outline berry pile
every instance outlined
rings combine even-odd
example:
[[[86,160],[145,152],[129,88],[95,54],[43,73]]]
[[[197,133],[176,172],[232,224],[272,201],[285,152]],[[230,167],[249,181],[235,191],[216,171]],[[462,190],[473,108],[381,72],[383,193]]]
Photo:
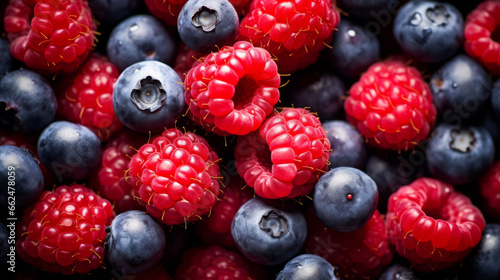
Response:
[[[8,279],[149,279],[202,280],[217,279],[272,280],[394,280],[409,279],[500,280],[500,12],[500,0],[472,1],[310,0],[0,0],[0,262]]]

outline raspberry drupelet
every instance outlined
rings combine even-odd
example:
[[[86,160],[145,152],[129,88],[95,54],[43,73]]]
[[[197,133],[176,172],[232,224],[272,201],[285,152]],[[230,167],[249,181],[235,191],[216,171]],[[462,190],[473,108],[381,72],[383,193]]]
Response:
[[[412,148],[427,137],[435,122],[436,116],[436,109],[432,102],[432,95],[430,89],[417,70],[398,61],[383,61],[372,65],[351,88],[344,105],[347,120],[357,127],[360,132],[371,145],[381,148],[396,150],[407,150]]]
[[[149,214],[156,218],[161,222],[168,225],[180,224],[201,219],[201,215],[209,213],[217,199],[219,192],[219,168],[218,163],[219,159],[216,152],[212,150],[204,138],[191,132],[184,133],[175,128],[171,128],[152,138],[150,142],[143,145],[130,161],[130,177],[134,192],[140,203],[145,206]]]
[[[85,61],[94,43],[94,37],[96,26],[93,22],[91,11],[86,0],[10,0],[5,12],[4,23],[8,38],[11,43],[11,54],[17,59],[24,62],[29,67],[44,74],[61,72],[73,72]]]

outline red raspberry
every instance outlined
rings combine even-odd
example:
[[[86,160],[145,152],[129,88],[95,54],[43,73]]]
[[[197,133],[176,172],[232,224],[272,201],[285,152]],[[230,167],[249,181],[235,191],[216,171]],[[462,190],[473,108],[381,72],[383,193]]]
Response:
[[[73,72],[85,61],[93,45],[96,27],[92,20],[91,11],[86,0],[10,0],[9,5],[6,9],[4,21],[6,31],[11,44],[11,53],[17,59],[25,62],[27,66],[42,73]]]
[[[254,188],[257,195],[267,198],[290,198],[307,195],[312,189],[320,176],[326,171],[330,147],[330,143],[318,118],[305,109],[288,108],[270,115],[258,131],[239,138],[235,150],[236,167],[239,174],[249,186]]]
[[[309,253],[318,255],[324,258],[334,266],[338,268],[337,272],[342,279],[378,279],[393,257],[393,251],[390,245],[386,231],[384,221],[377,209],[368,222],[361,228],[352,232],[342,232],[327,228],[316,215],[312,206],[306,212],[306,218],[308,222],[308,234],[305,245],[305,249]]]
[[[193,248],[186,251],[182,257],[182,262],[176,271],[176,280],[188,280],[192,279],[201,280],[221,279],[242,280],[265,280],[267,277],[261,267],[247,260],[239,253],[227,250],[219,246],[211,246],[204,248]]]
[[[316,62],[320,52],[332,39],[333,31],[340,21],[340,15],[330,0],[256,0],[251,3],[249,12],[240,23],[237,40],[246,40],[269,51],[277,60],[280,73],[290,73],[304,68]]]
[[[135,154],[137,149],[149,140],[144,135],[128,130],[124,130],[109,141],[103,151],[101,164],[97,170],[93,175],[91,179],[91,187],[95,190],[103,197],[109,200],[114,205],[114,209],[118,214],[130,210],[144,210],[132,196],[132,192],[133,188],[130,182],[126,177],[131,157]]]
[[[233,46],[225,46],[218,52],[210,54],[194,64],[185,79],[185,100],[189,107],[190,117],[209,131],[216,129],[231,134],[244,135],[259,128],[265,119],[272,111],[274,106],[279,100],[280,77],[278,73],[276,64],[266,50],[254,47],[249,42],[236,42]]]
[[[117,68],[103,56],[94,53],[76,72],[62,80],[56,90],[58,97],[58,114],[64,117],[70,121],[79,123],[91,129],[102,140],[106,140],[113,133],[123,126],[114,112],[112,95],[114,86],[119,75]]]
[[[391,195],[388,203],[387,222],[387,227],[391,243],[395,245],[398,253],[409,260],[412,266],[417,270],[423,272],[430,272],[439,270],[449,267],[462,260],[481,239],[481,234],[485,226],[485,221],[481,213],[465,195],[455,191],[452,186],[438,180],[430,178],[420,178],[409,185],[401,188]]]
[[[487,68],[494,74],[500,74],[500,45],[497,31],[500,26],[500,1],[486,1],[479,4],[476,9],[469,14],[466,19],[464,32],[465,38],[464,48],[468,55],[474,58]]]
[[[238,176],[232,176],[227,187],[223,189],[223,192],[218,203],[214,206],[208,219],[204,219],[199,223],[196,224],[196,231],[205,244],[218,245],[235,248],[236,246],[231,233],[231,228],[232,222],[236,213],[240,207],[254,196],[254,191],[250,188],[245,188],[245,182]]]
[[[344,105],[347,119],[358,128],[360,132],[371,144],[380,148],[398,150],[412,148],[427,137],[435,121],[436,115],[436,109],[432,102],[432,96],[429,88],[417,70],[398,61],[384,61],[372,65],[350,89],[350,94]]]
[[[35,267],[51,272],[59,272],[64,274],[85,273],[100,267],[104,260],[104,253],[103,242],[106,236],[105,227],[110,225],[114,215],[110,202],[98,196],[91,190],[81,185],[67,186],[63,185],[52,191],[45,191],[37,202],[26,210],[22,221],[17,227],[19,239],[16,243],[17,252],[21,258]]]
[[[205,55],[191,49],[187,46],[185,44],[181,44],[177,49],[178,49],[178,53],[176,57],[175,65],[174,69],[182,80],[184,81],[184,79],[187,74],[191,68],[193,64]]]
[[[209,212],[216,201],[219,191],[219,184],[217,180],[219,175],[218,156],[201,136],[189,132],[183,133],[174,127],[153,138],[150,143],[143,145],[130,161],[130,168],[131,182],[136,196],[140,196],[139,202],[146,206],[147,211],[154,217],[158,218],[162,223],[172,225],[201,219],[201,215]]]
[[[485,202],[485,210],[490,216],[496,220],[500,220],[500,161],[496,161],[487,173],[482,179],[480,184],[481,194]]]

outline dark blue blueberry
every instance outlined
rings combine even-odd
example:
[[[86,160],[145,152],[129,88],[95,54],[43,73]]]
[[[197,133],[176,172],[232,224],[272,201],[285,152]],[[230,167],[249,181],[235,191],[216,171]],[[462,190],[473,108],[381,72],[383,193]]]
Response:
[[[0,77],[12,69],[13,63],[14,62],[12,57],[10,53],[10,46],[9,42],[1,38],[0,39]]]
[[[356,128],[345,121],[336,120],[338,121],[329,121],[323,123],[326,134],[331,144],[332,150],[329,154],[329,160],[330,162],[329,169],[343,166],[352,167],[360,169],[364,167],[366,156],[366,145],[364,139]]]
[[[57,103],[54,92],[48,81],[40,75],[30,70],[21,69],[9,73],[2,78],[0,82],[0,125],[7,128],[25,133],[38,133],[46,126],[53,121],[56,113]]]
[[[180,37],[185,44],[192,49],[201,53],[208,53],[212,51],[216,51],[226,45],[232,45],[239,26],[239,20],[238,15],[232,4],[227,0],[189,0],[184,5],[178,17],[177,27]]]
[[[106,228],[107,235],[105,241],[105,247],[107,251],[107,258],[112,266],[123,274],[136,274],[147,270],[157,264],[164,254],[166,242],[165,233],[161,225],[150,216],[142,211],[134,210],[124,212],[115,217],[111,225]]]
[[[157,61],[144,61],[132,65],[120,74],[114,89],[113,100],[114,109],[117,116],[123,124],[133,130],[144,133],[152,132],[154,133],[162,131],[166,127],[173,126],[175,121],[179,118],[185,105],[184,94],[184,88],[178,75],[172,68],[167,65]]]
[[[95,18],[100,22],[100,26],[105,28],[116,25],[119,22],[130,16],[140,7],[142,0],[89,0],[89,5]]]
[[[308,107],[311,112],[316,112],[321,121],[332,120],[342,115],[343,105],[343,98],[346,94],[346,89],[343,81],[333,74],[318,67],[311,67],[306,70],[295,74],[288,85],[283,88],[283,98],[287,99],[287,103],[291,104],[295,107],[303,108]]]
[[[107,51],[109,59],[120,71],[135,63],[148,60],[156,60],[167,64],[173,61],[175,54],[175,41],[173,37],[166,29],[161,21],[150,15],[137,15],[128,18],[117,25],[113,30],[109,38],[107,46]]]
[[[469,183],[478,178],[493,162],[495,153],[495,149],[492,138],[487,130],[483,127],[465,126],[455,126],[442,123],[436,127],[433,133],[426,149],[427,161],[427,167],[433,177],[447,182],[451,184],[464,184]]]
[[[82,125],[64,121],[58,121],[49,125],[41,134],[39,138],[37,147],[40,158],[44,165],[55,174],[59,182],[64,179],[79,180],[87,178],[99,163],[101,158],[101,144],[99,138],[89,129]]]
[[[362,227],[371,217],[377,207],[378,197],[378,192],[376,184],[370,177],[360,170],[349,167],[338,167],[329,171],[321,177],[315,186],[313,204],[317,215],[324,223],[328,227],[338,231],[348,232],[356,230]]]
[[[4,145],[0,147],[0,207],[6,214],[9,207],[13,208],[12,212],[17,213],[37,200],[43,191],[44,181],[43,175],[34,157],[26,150],[14,146]]]
[[[398,264],[395,264],[387,268],[380,278],[380,280],[423,280],[422,278],[418,277],[414,271],[412,269],[402,265]]]
[[[231,229],[232,235],[237,246],[242,253],[248,258],[254,262],[264,265],[273,265],[280,264],[289,260],[299,252],[305,241],[307,233],[307,227],[305,219],[301,211],[295,208],[284,206],[281,201],[273,201],[255,197],[240,207],[233,220]]]
[[[466,119],[481,111],[487,103],[490,95],[491,81],[487,73],[477,62],[465,55],[457,55],[438,70],[433,75],[430,81],[430,85],[433,96],[434,103],[444,122],[452,124],[461,124],[461,119]]]
[[[493,88],[491,94],[491,102],[494,113],[498,121],[500,121],[500,79],[494,83]]]
[[[463,18],[460,12],[451,4],[432,1],[421,1],[420,0],[407,2],[398,12],[395,18],[393,30],[395,38],[403,51],[412,57],[426,63],[435,63],[443,61],[453,56],[461,45],[464,37],[464,25]]]
[[[338,3],[339,8],[349,13],[349,15],[363,19],[371,19],[373,18],[381,23],[384,23],[394,15],[397,11],[398,6],[401,1],[395,0],[339,0]]]
[[[335,276],[334,267],[327,261],[323,258],[319,256],[311,254],[302,254],[288,261],[282,271],[277,275],[276,280],[335,280],[339,279]]]
[[[500,224],[487,224],[482,234],[482,238],[480,242],[469,257],[471,261],[471,280],[496,280],[500,279]]]
[[[380,55],[380,44],[377,38],[371,34],[368,34],[363,27],[355,24],[348,20],[343,18],[337,27],[338,31],[334,32],[332,47],[325,50],[329,62],[336,72],[346,77],[355,78],[367,69],[367,68],[378,60]]]
[[[6,255],[10,252],[10,248],[11,244],[9,244],[9,231],[6,226],[7,225],[3,224],[0,220],[0,263],[5,264],[10,257]],[[15,254],[14,256],[14,266],[15,264]],[[13,241],[16,239],[12,239]],[[11,245],[14,246],[14,244]]]

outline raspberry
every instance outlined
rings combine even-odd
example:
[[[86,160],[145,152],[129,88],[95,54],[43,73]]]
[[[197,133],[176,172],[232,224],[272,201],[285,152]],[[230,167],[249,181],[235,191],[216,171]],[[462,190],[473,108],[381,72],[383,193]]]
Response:
[[[397,253],[408,259],[415,269],[422,272],[430,272],[444,269],[460,262],[481,239],[481,234],[485,226],[485,221],[481,213],[465,195],[455,191],[452,186],[438,180],[430,178],[420,178],[408,185],[401,188],[389,197],[387,217],[387,227],[391,243],[396,246]]]
[[[11,53],[17,59],[25,62],[27,66],[42,73],[73,72],[85,61],[93,45],[96,27],[92,20],[91,11],[86,0],[10,0],[9,5],[6,9],[4,21],[5,27],[11,46]]]
[[[305,250],[309,253],[319,255],[338,268],[337,272],[342,279],[377,279],[391,261],[393,253],[385,228],[384,220],[377,209],[370,219],[364,226],[357,230],[352,232],[342,232],[327,228],[316,215],[312,206],[306,212],[306,219],[308,222],[308,234],[305,245]]]
[[[488,172],[484,176],[481,181],[480,186],[482,196],[485,201],[485,210],[490,216],[496,220],[500,220],[500,161],[496,161],[493,165]]]
[[[132,192],[133,188],[129,180],[127,180],[125,175],[129,167],[130,158],[136,153],[135,147],[138,148],[148,141],[147,137],[129,130],[124,130],[109,141],[103,151],[102,156],[101,164],[91,178],[91,187],[102,196],[110,201],[114,205],[114,209],[118,214],[130,210],[144,210],[132,196]]]
[[[246,40],[269,51],[277,60],[280,73],[290,73],[304,68],[316,62],[320,52],[332,39],[333,31],[340,21],[340,15],[330,0],[312,0],[308,1],[294,0],[256,0],[251,3],[249,12],[240,23],[237,40]]]
[[[249,261],[237,252],[230,251],[218,246],[211,246],[204,248],[193,248],[186,251],[182,257],[182,262],[177,269],[175,279],[180,280],[188,280],[192,279],[201,280],[217,279],[248,280],[263,280],[268,279],[261,267]]]
[[[497,28],[500,27],[500,1],[486,1],[479,4],[476,9],[469,14],[466,19],[464,32],[465,36],[464,48],[468,55],[474,58],[487,68],[494,74],[500,74],[500,46]]]
[[[94,53],[76,72],[62,80],[59,87],[56,91],[58,96],[58,114],[70,121],[79,123],[91,129],[102,140],[106,140],[113,133],[123,126],[117,117],[113,108],[113,89],[119,74],[117,68],[104,57]]]
[[[346,113],[347,120],[357,127],[361,134],[373,145],[380,148],[398,150],[412,148],[427,137],[435,121],[436,115],[436,109],[432,102],[431,91],[417,70],[398,61],[384,61],[372,65],[350,89],[350,95],[346,100],[344,106]]]
[[[235,150],[236,167],[239,174],[249,186],[254,188],[257,195],[267,198],[290,198],[307,195],[312,190],[320,175],[326,171],[329,156],[330,144],[318,118],[305,109],[288,108],[270,115],[258,131],[239,138]]]
[[[85,273],[100,267],[104,260],[104,253],[103,242],[106,236],[105,227],[110,225],[114,215],[110,202],[98,196],[91,190],[81,185],[76,184],[69,186],[63,185],[52,191],[45,191],[37,202],[24,211],[23,221],[17,227],[19,239],[16,243],[17,252],[21,258],[35,267],[51,272],[59,272],[64,274]]]
[[[266,50],[254,47],[249,42],[236,42],[233,46],[225,46],[218,52],[210,54],[196,62],[186,76],[184,85],[185,89],[185,100],[189,107],[190,117],[209,131],[217,130],[218,134],[228,133],[238,135],[244,135],[259,128],[265,119],[272,111],[280,96],[279,92],[280,80],[276,64]]]
[[[231,228],[232,222],[237,211],[243,204],[254,196],[254,192],[249,188],[242,188],[245,184],[243,180],[238,176],[232,176],[227,187],[223,189],[223,193],[220,197],[220,201],[214,206],[208,219],[204,219],[199,223],[196,224],[196,231],[205,244],[226,246],[236,248],[236,246],[231,233]]]
[[[204,138],[192,133],[183,133],[174,127],[166,130],[152,139],[151,143],[143,145],[130,161],[130,168],[131,182],[136,196],[140,198],[139,203],[146,206],[147,211],[154,217],[158,218],[160,222],[171,225],[202,219],[200,216],[210,211],[216,201],[219,190],[218,178],[219,174],[218,159],[216,152],[212,150]]]
[[[176,55],[175,65],[174,69],[183,81],[185,77],[191,68],[192,66],[197,60],[205,55],[191,49],[187,46],[185,44],[181,44],[177,49],[179,50],[177,56]]]

